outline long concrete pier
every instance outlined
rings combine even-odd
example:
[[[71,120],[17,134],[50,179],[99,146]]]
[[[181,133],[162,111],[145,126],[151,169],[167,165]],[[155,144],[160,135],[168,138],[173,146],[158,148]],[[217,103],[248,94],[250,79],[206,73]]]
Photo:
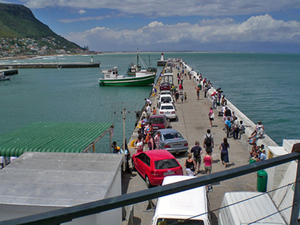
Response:
[[[218,172],[245,165],[249,163],[249,155],[252,146],[247,142],[247,138],[255,128],[255,124],[241,112],[227,99],[227,105],[235,114],[239,120],[243,120],[244,124],[249,125],[246,129],[246,133],[242,135],[241,139],[235,139],[229,138],[228,141],[230,146],[229,151],[229,166],[225,168],[220,159],[220,152],[219,147],[226,135],[222,118],[217,116],[221,108],[214,109],[215,118],[212,127],[210,127],[208,114],[212,103],[209,97],[216,90],[212,87],[207,94],[208,98],[204,98],[204,94],[201,90],[199,101],[197,98],[195,88],[198,84],[197,78],[191,80],[187,78],[183,81],[183,91],[187,93],[187,101],[182,103],[180,101],[175,104],[177,109],[176,113],[178,120],[171,123],[172,128],[178,130],[188,141],[190,150],[194,146],[195,141],[199,141],[203,151],[203,138],[206,133],[207,129],[211,129],[214,138],[213,159],[212,172]],[[257,177],[256,172],[248,175],[213,184],[213,191],[208,194],[210,206],[212,213],[211,224],[217,224],[218,210],[214,211],[220,207],[223,196],[225,192],[234,191],[256,191],[256,183]],[[150,207],[149,202],[143,202],[138,204],[134,205],[133,224],[150,224],[152,218],[154,213],[155,209]],[[123,178],[123,193],[130,193],[142,190],[147,189],[145,182],[137,172],[133,172],[133,174],[125,174]],[[277,146],[275,142],[266,135],[263,139],[258,141],[259,146],[262,143],[266,145]],[[177,159],[182,166],[185,174],[184,162],[187,158],[187,153],[175,155]],[[183,62],[183,66],[180,70],[184,69],[184,73],[188,74],[192,69]],[[133,132],[130,142],[137,139],[137,135],[138,127]],[[197,176],[205,176],[204,165],[201,163],[200,172]],[[156,105],[156,96],[149,95],[154,107]],[[178,70],[173,67],[173,75],[176,78]],[[127,206],[127,216],[130,212],[133,206]],[[135,154],[135,148],[130,148],[131,154]],[[154,206],[157,199],[153,199]],[[128,221],[124,221],[123,224],[128,224]],[[202,160],[205,154],[206,153],[202,153]],[[175,79],[176,84],[177,86],[177,79]]]
[[[74,62],[64,63],[58,62],[55,62],[51,63],[14,63],[0,64],[0,69],[15,68],[26,68],[30,69],[37,68],[81,68],[96,67],[100,67],[100,62],[90,62],[86,63],[80,62]]]

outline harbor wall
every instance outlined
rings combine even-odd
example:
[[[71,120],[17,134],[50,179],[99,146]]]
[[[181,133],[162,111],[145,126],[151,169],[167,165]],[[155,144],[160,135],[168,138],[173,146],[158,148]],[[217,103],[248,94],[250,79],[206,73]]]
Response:
[[[88,63],[76,62],[74,63],[16,63],[4,64],[0,64],[0,69],[17,68],[22,68],[26,69],[26,68],[30,69],[37,68],[85,68],[96,67],[100,67],[100,62],[92,62]]]

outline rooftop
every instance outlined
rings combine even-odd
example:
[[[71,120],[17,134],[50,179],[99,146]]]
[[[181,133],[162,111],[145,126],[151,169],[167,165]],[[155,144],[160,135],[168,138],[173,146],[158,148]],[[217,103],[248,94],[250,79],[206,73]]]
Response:
[[[0,156],[19,156],[25,152],[53,152],[76,153],[80,153],[89,149],[109,131],[113,125],[110,123],[71,123],[49,122],[37,122],[0,136]]]

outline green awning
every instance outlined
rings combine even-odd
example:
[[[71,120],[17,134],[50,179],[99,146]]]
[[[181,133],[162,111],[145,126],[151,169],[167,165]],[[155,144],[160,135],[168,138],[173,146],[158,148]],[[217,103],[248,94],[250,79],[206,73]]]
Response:
[[[114,125],[110,123],[70,123],[48,122],[37,122],[32,124],[11,132],[4,134],[0,136],[0,156],[19,156],[25,152],[53,152],[76,153],[80,153],[91,147],[107,133]]]

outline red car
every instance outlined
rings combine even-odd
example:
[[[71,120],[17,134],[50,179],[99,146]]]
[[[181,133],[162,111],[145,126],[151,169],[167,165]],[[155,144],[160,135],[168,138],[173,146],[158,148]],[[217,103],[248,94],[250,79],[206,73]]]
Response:
[[[157,114],[159,115],[154,115],[150,116],[149,121],[152,125],[153,130],[163,129],[166,128],[170,128],[170,125],[169,120],[165,115],[161,115]]]
[[[135,170],[137,170],[140,174],[145,180],[147,187],[161,185],[163,181],[164,177],[171,175],[183,175],[183,171],[182,167],[178,162],[174,156],[166,150],[160,149],[156,149],[134,154],[132,157],[132,164]]]
[[[166,82],[162,82],[164,83],[161,83],[160,88],[161,92],[163,90],[171,90],[171,84]]]

